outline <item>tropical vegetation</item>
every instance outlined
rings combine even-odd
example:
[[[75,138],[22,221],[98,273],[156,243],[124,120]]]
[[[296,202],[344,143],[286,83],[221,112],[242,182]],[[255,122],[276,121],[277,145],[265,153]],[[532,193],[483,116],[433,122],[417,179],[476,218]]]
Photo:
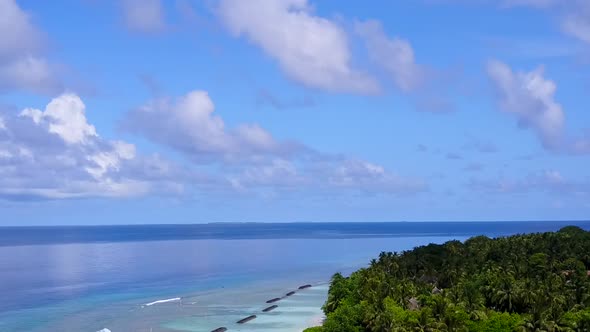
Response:
[[[372,260],[369,266],[359,270],[346,277],[338,273],[333,276],[327,300],[323,308],[326,316],[323,326],[311,328],[305,332],[477,331],[590,331],[590,233],[574,226],[569,226],[555,232],[518,235],[491,239],[485,236],[477,236],[464,241],[450,241],[440,245],[431,244],[399,253],[381,253],[378,259]]]

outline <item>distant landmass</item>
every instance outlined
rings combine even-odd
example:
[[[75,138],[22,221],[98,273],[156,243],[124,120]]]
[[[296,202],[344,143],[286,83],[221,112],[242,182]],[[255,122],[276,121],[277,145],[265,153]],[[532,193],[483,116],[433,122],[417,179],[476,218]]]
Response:
[[[203,239],[276,239],[280,238],[307,239],[380,238],[417,236],[470,236],[476,234],[491,236],[502,236],[522,233],[555,231],[566,225],[576,225],[585,229],[590,229],[590,221],[491,221],[489,222],[366,222],[328,223],[299,222],[295,223],[225,223],[191,224],[132,225],[88,226],[60,226],[0,227],[0,246],[105,242],[124,242]]]

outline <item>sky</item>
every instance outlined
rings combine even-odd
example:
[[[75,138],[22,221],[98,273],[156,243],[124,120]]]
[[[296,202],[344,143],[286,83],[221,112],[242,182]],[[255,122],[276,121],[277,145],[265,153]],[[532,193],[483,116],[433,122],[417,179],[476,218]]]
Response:
[[[590,2],[582,0],[408,0],[359,2],[328,0],[119,0],[0,1],[0,225],[68,225],[233,222],[584,220],[590,215]]]

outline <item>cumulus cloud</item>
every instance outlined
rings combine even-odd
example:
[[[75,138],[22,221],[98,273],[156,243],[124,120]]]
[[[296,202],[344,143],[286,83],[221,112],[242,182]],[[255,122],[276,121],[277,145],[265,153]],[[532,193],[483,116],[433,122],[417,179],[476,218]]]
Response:
[[[163,98],[153,100],[129,113],[125,123],[124,127],[133,132],[141,134],[157,142],[174,148],[190,155],[192,158],[205,161],[220,158],[225,160],[254,158],[259,156],[288,154],[302,147],[294,143],[276,141],[270,133],[256,124],[243,124],[233,128],[227,128],[222,118],[213,113],[216,107],[206,91],[194,90],[177,99]]]
[[[129,113],[123,126],[134,133],[142,135],[155,142],[172,148],[187,156],[189,160],[198,163],[210,163],[216,165],[223,176],[234,189],[241,191],[266,189],[279,190],[350,190],[395,193],[405,193],[421,191],[426,187],[421,181],[407,178],[397,175],[376,164],[320,152],[297,142],[286,142],[275,139],[270,132],[256,124],[240,124],[232,128],[227,128],[222,118],[215,113],[215,105],[206,91],[194,90],[179,98],[162,98],[151,101]]]
[[[572,136],[565,133],[565,113],[560,104],[555,101],[554,97],[557,87],[554,82],[544,77],[544,72],[542,66],[530,72],[515,72],[507,65],[498,61],[489,61],[487,70],[495,89],[500,109],[517,117],[519,126],[532,129],[540,139],[545,148],[557,152],[573,154],[585,154],[590,153],[590,135],[578,137]]]
[[[76,95],[71,93],[66,93],[52,100],[46,107],[44,111],[38,109],[30,108],[24,109],[19,115],[23,117],[28,117],[37,125],[46,127],[50,133],[56,134],[68,144],[81,144],[88,143],[90,139],[97,137],[96,131],[94,126],[88,124],[85,114],[85,106],[81,99]]]
[[[85,113],[85,105],[77,95],[69,93],[54,98],[43,110],[27,108],[19,112],[4,110],[0,112],[0,198],[9,199],[54,199],[96,197],[122,197],[142,195],[158,190],[179,190],[180,186],[174,179],[179,174],[172,165],[155,156],[143,156],[138,154],[134,145],[120,140],[106,140],[98,135],[94,126],[88,123]]]
[[[312,6],[305,0],[254,0],[250,1],[234,0],[221,0],[218,11],[222,20],[234,36],[245,36],[249,41],[263,49],[265,53],[277,61],[282,70],[292,79],[309,87],[338,92],[351,92],[364,94],[377,92],[379,88],[378,84],[373,78],[351,66],[351,53],[345,31],[334,22],[314,14]]]
[[[130,30],[146,33],[155,33],[163,31],[166,27],[165,18],[165,14],[162,2],[159,0],[123,0],[122,4],[124,20],[126,25]]]
[[[94,197],[129,197],[158,194],[182,194],[190,196],[203,191],[261,193],[267,192],[304,191],[311,194],[356,192],[394,194],[409,194],[427,190],[427,186],[421,180],[400,176],[379,165],[338,155],[320,153],[302,144],[279,142],[267,131],[255,124],[243,124],[228,129],[221,118],[214,114],[214,106],[206,91],[193,91],[178,99],[157,99],[129,113],[128,121],[135,131],[154,141],[176,149],[189,158],[187,162],[172,162],[157,155],[139,154],[135,145],[127,141],[104,139],[86,117],[86,106],[79,96],[67,92],[53,99],[43,109],[27,108],[18,111],[11,109],[0,109],[0,199],[19,200],[64,199]],[[202,160],[213,162],[201,168]]]
[[[35,28],[30,19],[30,15],[22,10],[14,0],[0,0],[0,43],[0,92],[12,90],[26,90],[46,93],[56,91],[61,87],[59,81],[55,79],[55,69],[40,54],[43,47],[43,34]]]
[[[533,129],[546,149],[558,149],[562,147],[565,116],[561,106],[554,99],[556,84],[552,81],[544,77],[544,72],[542,67],[529,72],[515,72],[507,65],[498,61],[492,61],[488,63],[487,70],[496,91],[499,107],[504,111],[514,115],[518,120],[519,126]]]
[[[411,91],[418,88],[424,78],[424,69],[416,63],[413,49],[408,41],[398,37],[390,38],[386,35],[380,22],[372,20],[361,22],[355,22],[355,30],[364,40],[371,60],[384,69],[390,76],[397,87],[403,91]]]

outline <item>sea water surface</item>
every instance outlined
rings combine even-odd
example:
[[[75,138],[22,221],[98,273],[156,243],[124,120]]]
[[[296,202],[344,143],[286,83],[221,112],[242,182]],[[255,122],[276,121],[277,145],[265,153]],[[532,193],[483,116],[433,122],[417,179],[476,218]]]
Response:
[[[440,243],[453,239],[463,240],[474,235],[501,236],[514,234],[556,230],[571,223],[590,230],[590,222],[547,222],[357,223],[227,224],[55,227],[0,227],[0,331],[97,331],[106,328],[112,331],[211,331],[222,326],[231,331],[299,331],[322,320],[321,306],[325,302],[330,276],[336,272],[349,273],[365,265],[382,251],[400,251],[431,243]],[[266,300],[283,296],[275,310],[265,313]],[[238,320],[253,314],[258,318],[244,324],[236,324]],[[312,284],[311,288],[298,290],[299,285]],[[295,295],[283,297],[294,290]]]

